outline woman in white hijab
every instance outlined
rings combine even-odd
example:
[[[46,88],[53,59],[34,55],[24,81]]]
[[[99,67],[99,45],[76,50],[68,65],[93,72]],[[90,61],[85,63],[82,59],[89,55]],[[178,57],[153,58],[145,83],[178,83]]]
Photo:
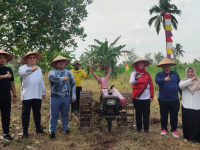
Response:
[[[195,69],[191,67],[190,67],[186,69],[186,73],[185,78],[180,81],[179,86],[182,90],[182,116],[183,134],[185,139],[188,140],[193,140],[199,143],[200,143],[200,79],[196,74]]]

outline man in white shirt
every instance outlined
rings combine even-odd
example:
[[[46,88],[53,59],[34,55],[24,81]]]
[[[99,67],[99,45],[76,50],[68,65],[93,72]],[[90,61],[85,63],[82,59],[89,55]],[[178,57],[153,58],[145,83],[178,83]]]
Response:
[[[19,68],[19,74],[21,77],[21,91],[22,109],[22,120],[23,134],[22,138],[28,138],[28,129],[30,117],[30,111],[32,106],[34,120],[37,134],[39,133],[43,134],[44,133],[42,128],[41,127],[41,104],[45,99],[45,95],[46,95],[42,72],[40,68],[35,63],[41,59],[41,55],[39,53],[33,52],[29,52],[23,57],[22,57],[21,61],[24,65]]]

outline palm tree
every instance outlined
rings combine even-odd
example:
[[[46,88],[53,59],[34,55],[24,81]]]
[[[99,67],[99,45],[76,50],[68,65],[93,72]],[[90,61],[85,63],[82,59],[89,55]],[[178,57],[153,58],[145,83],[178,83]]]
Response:
[[[164,15],[165,13],[169,13],[171,17],[171,22],[174,29],[177,30],[178,21],[177,20],[174,16],[175,15],[179,15],[180,17],[181,13],[181,10],[178,10],[177,6],[173,4],[170,4],[170,1],[172,0],[159,0],[159,6],[155,5],[149,10],[150,14],[150,15],[154,13],[159,14],[153,17],[148,21],[148,24],[150,27],[155,20],[154,28],[155,26],[157,34],[159,34],[161,28],[161,24],[162,24],[164,29],[165,31],[165,26]]]
[[[176,60],[180,58],[181,55],[183,58],[183,53],[185,53],[185,51],[181,49],[184,47],[182,46],[178,43],[176,43],[176,46],[172,48],[172,52],[174,60]]]
[[[91,50],[87,50],[86,48],[86,52],[83,53],[87,56],[87,61],[89,61],[93,63],[93,64],[100,65],[109,66],[112,70],[113,74],[115,70],[114,69],[116,67],[117,61],[121,55],[122,57],[124,52],[129,53],[129,51],[125,50],[121,50],[127,45],[120,45],[116,47],[115,46],[118,41],[121,37],[122,36],[117,37],[115,41],[108,46],[108,42],[106,38],[105,41],[106,42],[100,42],[99,40],[95,39],[94,40],[97,45],[89,45],[90,48],[91,46]]]

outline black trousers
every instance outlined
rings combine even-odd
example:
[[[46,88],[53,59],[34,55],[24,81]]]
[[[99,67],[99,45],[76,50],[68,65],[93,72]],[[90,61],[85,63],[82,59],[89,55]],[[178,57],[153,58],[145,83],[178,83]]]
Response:
[[[4,103],[0,103],[1,118],[2,126],[3,130],[3,134],[8,134],[9,133],[10,119],[11,106],[11,102],[2,102]]]
[[[35,123],[36,131],[40,131],[41,129],[41,106],[42,100],[40,99],[33,99],[29,100],[23,100],[22,103],[23,104],[22,109],[22,121],[23,133],[27,134],[28,132],[28,130],[30,117],[31,106],[32,108],[34,121]]]
[[[196,110],[185,108],[182,105],[182,118],[183,134],[184,138],[188,140],[194,140],[198,142],[200,142],[200,110]]]
[[[150,99],[145,100],[141,100],[133,99],[133,103],[135,108],[136,115],[136,119],[137,131],[142,130],[142,117],[143,119],[144,131],[148,131],[149,129],[149,125],[150,109]]]
[[[162,131],[164,128],[167,132],[168,117],[168,113],[170,113],[170,120],[171,130],[172,132],[176,130],[177,129],[178,117],[178,113],[180,108],[180,104],[179,100],[175,101],[164,101],[159,99],[160,110],[161,120],[161,127]]]
[[[82,87],[76,87],[76,101],[72,103],[71,104],[71,111],[72,113],[76,111],[79,111],[79,107],[80,95],[81,90],[82,92]]]

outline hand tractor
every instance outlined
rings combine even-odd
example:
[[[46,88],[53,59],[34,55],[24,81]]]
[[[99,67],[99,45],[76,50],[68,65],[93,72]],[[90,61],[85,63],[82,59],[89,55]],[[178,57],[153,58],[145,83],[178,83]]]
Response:
[[[111,70],[112,69],[105,66],[91,66],[93,67],[88,69],[94,76],[101,85],[100,96],[100,105],[98,111],[100,113],[104,116],[107,122],[108,127],[108,131],[111,132],[112,124],[112,120],[117,120],[117,124],[118,126],[123,125],[133,127],[134,117],[134,107],[132,102],[131,93],[127,92],[120,92],[112,85],[110,89],[108,87],[107,83]],[[93,112],[93,108],[92,104],[93,102],[92,95],[92,91],[81,91],[80,98],[80,111],[79,109],[80,119],[79,126],[80,130],[92,130],[92,120]],[[106,77],[99,77],[91,70],[95,67],[103,67],[107,69],[108,73]]]

